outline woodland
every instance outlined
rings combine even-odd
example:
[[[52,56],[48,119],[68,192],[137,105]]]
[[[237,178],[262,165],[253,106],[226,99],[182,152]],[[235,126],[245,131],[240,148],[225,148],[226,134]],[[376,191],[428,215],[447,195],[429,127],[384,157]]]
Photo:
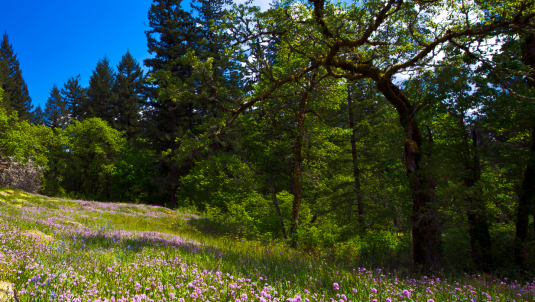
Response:
[[[52,87],[44,108],[33,106],[14,48],[5,32],[0,45],[0,185],[55,197],[164,206],[173,209],[184,208],[198,213],[205,228],[246,238],[280,242],[305,253],[323,252],[386,268],[404,267],[418,270],[533,276],[535,272],[535,61],[535,2],[526,0],[367,0],[347,2],[276,0],[266,12],[249,3],[235,5],[229,0],[194,0],[190,6],[178,0],[154,0],[148,9],[147,50],[153,56],[140,63],[127,51],[116,67],[104,56],[97,62],[86,88],[77,74]]]

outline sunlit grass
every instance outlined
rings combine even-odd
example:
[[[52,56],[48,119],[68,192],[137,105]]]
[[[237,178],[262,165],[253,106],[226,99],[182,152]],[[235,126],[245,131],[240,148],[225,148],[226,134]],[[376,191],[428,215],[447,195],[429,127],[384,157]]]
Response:
[[[487,276],[464,276],[455,281],[433,276],[409,279],[387,272],[354,267],[348,262],[338,261],[324,254],[297,252],[276,241],[251,241],[217,232],[218,224],[212,223],[207,227],[195,227],[205,220],[194,213],[144,205],[94,202],[78,200],[57,199],[15,191],[0,195],[0,281],[12,285],[19,301],[164,301],[184,299],[190,301],[305,301],[309,300],[332,301],[475,301],[534,301],[535,285],[494,279]]]

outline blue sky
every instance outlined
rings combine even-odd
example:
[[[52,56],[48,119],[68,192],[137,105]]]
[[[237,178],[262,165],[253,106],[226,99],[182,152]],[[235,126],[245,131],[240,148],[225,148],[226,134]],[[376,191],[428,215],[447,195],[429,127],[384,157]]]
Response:
[[[0,29],[2,36],[5,30],[19,60],[21,69],[34,105],[41,104],[43,110],[51,88],[56,84],[61,88],[70,77],[81,74],[82,86],[86,86],[99,58],[106,54],[114,68],[128,49],[132,55],[140,64],[150,56],[147,50],[144,31],[148,29],[147,13],[152,0],[69,0],[54,0],[46,1],[26,0],[2,1],[0,13]],[[259,0],[254,3],[264,8],[268,6],[269,0]],[[185,0],[183,6],[189,8],[189,1]]]

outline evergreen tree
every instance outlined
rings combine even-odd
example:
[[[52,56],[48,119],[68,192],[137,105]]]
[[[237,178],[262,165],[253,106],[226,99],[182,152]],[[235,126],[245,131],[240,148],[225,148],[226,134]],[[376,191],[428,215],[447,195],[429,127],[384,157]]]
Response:
[[[80,74],[75,77],[71,77],[64,85],[61,91],[62,96],[64,100],[66,107],[69,112],[71,122],[75,120],[81,120],[85,114],[84,110],[84,106],[87,102],[86,91],[80,84]]]
[[[39,103],[35,109],[34,109],[30,122],[36,125],[44,125],[45,123],[45,114],[42,110],[40,105]]]
[[[89,86],[87,89],[87,101],[83,108],[87,113],[86,118],[98,117],[107,122],[113,127],[115,123],[117,112],[117,104],[116,96],[113,92],[114,80],[114,72],[107,57],[105,55],[104,58],[100,59],[89,81]]]
[[[20,118],[25,119],[29,119],[31,116],[31,110],[33,107],[27,86],[22,76],[22,72],[20,69],[19,62],[15,53],[14,52],[12,44],[10,44],[6,31],[0,44],[0,82],[2,83],[2,87],[4,91],[4,101],[7,107],[18,112]]]
[[[153,71],[162,70],[168,70],[183,77],[187,75],[188,67],[183,65],[175,64],[174,60],[186,54],[188,49],[197,38],[197,31],[195,22],[190,13],[182,9],[180,0],[155,0],[151,6],[148,13],[149,25],[151,29],[145,32],[147,39],[147,44],[150,54],[154,54],[154,58],[145,59],[143,63]]]
[[[64,102],[61,96],[60,91],[55,83],[53,87],[50,91],[50,95],[46,102],[44,115],[45,117],[45,125],[52,128],[54,130],[58,128],[63,128],[68,124],[68,119],[66,107]]]
[[[220,25],[225,13],[224,6],[233,4],[231,0],[194,0],[191,7],[197,11],[195,20],[197,24],[197,31],[201,41],[197,47],[199,51],[197,52],[204,57],[210,57],[214,58],[214,61],[221,61],[226,47],[231,38],[228,34],[216,32],[213,27]],[[206,39],[203,42],[202,39]]]
[[[6,107],[5,102],[3,102],[3,94],[4,92],[2,87],[3,87],[2,83],[1,79],[2,80],[0,76],[0,107],[1,109],[5,109]]]
[[[197,35],[196,54],[201,61],[211,60],[212,72],[210,79],[204,79],[204,83],[196,83],[196,91],[194,94],[201,96],[201,102],[197,105],[196,112],[200,112],[202,117],[209,120],[200,122],[211,122],[224,115],[219,108],[218,104],[227,104],[231,101],[239,98],[242,86],[243,74],[234,60],[230,60],[229,56],[225,54],[225,50],[231,47],[231,43],[233,39],[227,31],[219,31],[215,29],[221,26],[226,10],[223,8],[232,4],[231,0],[194,0],[191,7],[195,10],[197,29]],[[218,153],[219,145],[218,139],[214,140],[212,147],[214,153]],[[207,128],[219,131],[212,126]],[[207,103],[205,99],[213,99]]]
[[[190,13],[182,9],[180,0],[154,0],[149,10],[148,15],[150,30],[145,31],[149,52],[155,57],[144,60],[144,64],[149,68],[149,72],[164,71],[170,71],[175,77],[186,78],[191,74],[191,69],[188,65],[177,64],[176,60],[186,54],[189,48],[193,46],[198,38],[196,35],[197,31],[195,22]],[[163,97],[159,97],[157,89],[167,86],[164,81],[157,81],[155,86],[147,86],[146,98],[150,99],[144,112],[144,119],[146,123],[145,136],[152,144],[158,155],[167,150],[171,150],[171,155],[176,149],[175,139],[187,131],[193,131],[194,120],[193,115],[194,111],[192,102],[182,102],[177,104]],[[178,168],[171,156],[162,156],[157,160],[161,177],[156,182],[162,186],[161,191],[171,195],[171,207],[176,207],[176,193],[178,186]]]
[[[117,67],[117,72],[115,81],[114,92],[117,96],[117,107],[118,105],[116,126],[118,130],[125,131],[127,140],[129,142],[139,134],[140,121],[141,117],[140,112],[142,99],[141,95],[143,87],[143,73],[138,62],[132,56],[128,50],[127,52],[122,58]]]

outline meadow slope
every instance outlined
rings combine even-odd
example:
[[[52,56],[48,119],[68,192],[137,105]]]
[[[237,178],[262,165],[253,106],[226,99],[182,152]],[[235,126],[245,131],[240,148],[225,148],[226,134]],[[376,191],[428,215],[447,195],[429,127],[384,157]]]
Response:
[[[401,278],[394,273],[355,267],[332,262],[328,255],[312,256],[290,250],[280,244],[245,240],[200,232],[191,222],[201,217],[192,213],[145,205],[99,202],[53,198],[16,191],[0,189],[0,301],[155,301],[288,301],[292,302],[329,301],[535,301],[535,283],[521,283],[514,280],[500,280],[486,276],[464,276],[455,280],[426,276],[416,279]]]

